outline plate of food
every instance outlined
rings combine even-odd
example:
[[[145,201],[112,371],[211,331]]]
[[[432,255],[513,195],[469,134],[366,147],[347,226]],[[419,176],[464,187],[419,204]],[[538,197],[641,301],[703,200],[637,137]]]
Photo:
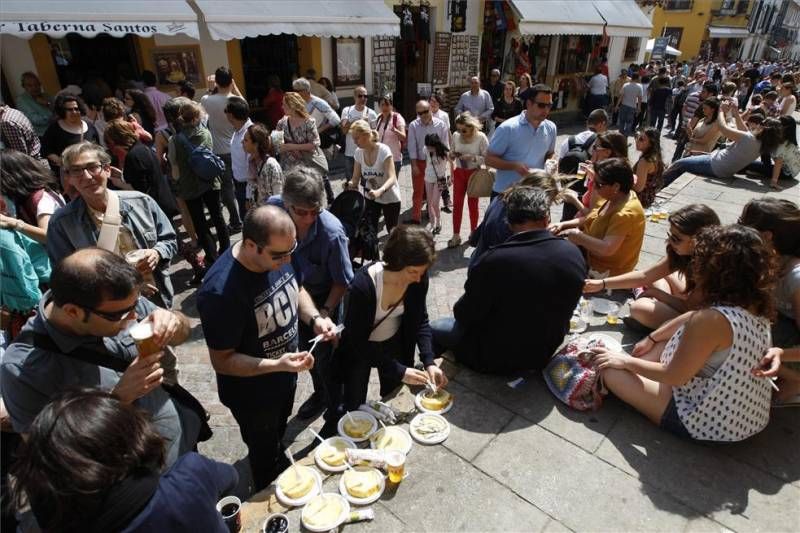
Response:
[[[322,482],[320,474],[314,469],[310,467],[301,465],[292,465],[283,472],[276,480],[276,495],[279,501],[283,504],[290,507],[297,507],[305,504],[321,492]]]
[[[374,468],[368,467],[354,467],[356,468],[346,470],[340,479],[339,488],[341,495],[351,503],[357,505],[368,505],[378,500],[383,493],[385,488],[385,478],[382,472]]]
[[[314,454],[315,462],[319,468],[325,471],[335,473],[341,472],[347,469],[345,449],[354,449],[358,447],[351,439],[337,436],[327,439],[317,447]]]
[[[611,337],[607,335],[600,333],[592,333],[588,339],[590,348],[599,345],[603,347],[612,352],[622,352],[622,345],[617,341]]]
[[[452,407],[454,398],[450,393],[442,389],[438,389],[434,392],[428,388],[417,393],[415,397],[415,404],[418,410],[424,413],[443,414],[448,412]]]
[[[323,493],[313,498],[306,504],[301,513],[301,521],[303,526],[310,531],[317,533],[323,533],[338,528],[347,518],[350,512],[350,504],[344,497],[339,494],[333,493]]]
[[[409,431],[412,437],[417,441],[423,444],[438,444],[446,440],[450,433],[450,425],[441,415],[430,413],[421,413],[414,417],[410,423],[409,427]]]
[[[341,417],[338,423],[338,433],[343,437],[351,440],[356,443],[366,441],[375,431],[378,427],[377,420],[371,415],[362,411],[354,411],[348,413]]]
[[[602,315],[606,315],[611,308],[611,303],[616,303],[608,299],[597,297],[595,297],[590,299],[593,312]]]
[[[400,451],[407,455],[411,450],[413,442],[410,435],[406,430],[396,426],[389,426],[376,431],[370,438],[370,444],[373,449],[382,450],[393,450]]]

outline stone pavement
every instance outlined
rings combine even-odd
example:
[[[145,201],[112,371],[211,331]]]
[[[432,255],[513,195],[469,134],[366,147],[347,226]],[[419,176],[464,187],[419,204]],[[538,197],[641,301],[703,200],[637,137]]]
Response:
[[[349,531],[609,531],[800,531],[800,409],[776,409],[765,432],[743,443],[722,445],[700,444],[680,440],[663,431],[611,396],[596,413],[578,413],[556,402],[539,376],[530,375],[515,389],[506,384],[512,379],[483,376],[445,361],[456,403],[447,417],[453,433],[443,445],[431,447],[416,445],[408,460],[409,477],[392,493],[373,504],[377,520],[344,527]],[[192,318],[192,340],[178,349],[182,383],[196,395],[212,414],[213,439],[200,445],[200,452],[218,460],[236,464],[241,474],[240,496],[247,497],[248,470],[246,452],[233,417],[218,400],[214,375],[203,341],[192,288],[183,288],[190,275],[186,262],[173,266],[177,295],[175,307]],[[800,201],[800,183],[776,193],[759,183],[744,177],[724,182],[685,174],[659,195],[667,211],[700,201],[716,210],[724,224],[735,222],[745,202],[764,194]],[[443,214],[443,231],[436,239],[439,258],[432,269],[428,305],[431,319],[450,315],[464,283],[470,248],[445,249],[451,233],[451,216]],[[663,256],[667,222],[648,222],[639,266],[648,266]],[[607,326],[599,315],[590,328],[630,343],[639,338],[621,326]],[[294,411],[312,392],[308,374],[300,376]],[[405,208],[411,203],[410,169],[405,165],[400,176]],[[292,417],[286,441],[289,445],[308,424]],[[670,160],[675,143],[663,137],[665,160]],[[559,142],[582,128],[560,128]],[[377,397],[377,381],[374,371],[369,397]],[[308,442],[306,432],[292,449],[296,451]],[[310,424],[317,430],[323,424],[319,418]],[[615,296],[622,300],[628,296],[619,290]],[[481,199],[481,214],[489,202]],[[293,517],[292,531],[300,529]]]

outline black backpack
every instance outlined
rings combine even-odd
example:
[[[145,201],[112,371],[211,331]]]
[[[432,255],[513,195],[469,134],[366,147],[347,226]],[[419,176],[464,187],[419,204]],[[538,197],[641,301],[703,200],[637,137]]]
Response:
[[[584,162],[590,159],[589,150],[596,138],[596,134],[592,133],[589,137],[583,144],[577,144],[576,139],[574,135],[568,138],[568,151],[565,156],[559,160],[559,172],[565,174],[576,174],[577,172],[579,163]]]

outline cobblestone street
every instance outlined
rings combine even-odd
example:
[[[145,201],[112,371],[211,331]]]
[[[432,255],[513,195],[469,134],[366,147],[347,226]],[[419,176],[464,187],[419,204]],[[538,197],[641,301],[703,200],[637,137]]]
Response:
[[[440,446],[417,446],[409,459],[409,477],[394,494],[375,503],[376,521],[346,526],[347,531],[623,531],[797,531],[800,527],[800,470],[800,409],[774,409],[770,425],[762,434],[741,444],[705,445],[680,440],[652,425],[642,416],[611,397],[597,413],[581,414],[556,403],[539,376],[525,376],[524,383],[512,389],[505,379],[483,376],[446,362],[457,404],[447,416],[452,426],[451,436]],[[193,323],[192,340],[179,348],[181,380],[212,413],[213,438],[199,447],[201,452],[216,459],[236,464],[243,478],[239,493],[247,495],[247,454],[232,415],[218,400],[214,373],[210,365],[195,305],[194,288],[188,288],[189,266],[182,262],[173,266],[177,297],[175,307],[188,315]],[[799,201],[800,184],[776,193],[759,182],[743,178],[722,182],[686,174],[658,195],[668,211],[694,202],[705,203],[717,212],[723,223],[734,223],[748,199],[766,194]],[[431,318],[448,316],[461,293],[471,248],[446,249],[451,233],[451,215],[443,215],[443,232],[436,238],[439,257],[432,270],[428,306]],[[648,221],[639,266],[650,265],[663,256],[667,223]],[[609,326],[598,316],[590,328],[632,342],[639,338],[621,326]],[[410,166],[405,165],[401,175],[404,215],[411,198]],[[300,376],[294,410],[310,395],[311,381],[307,373]],[[292,418],[286,440],[287,445],[306,427],[306,422]],[[662,137],[665,160],[670,160],[675,143]],[[560,128],[559,143],[581,127]],[[370,397],[377,397],[377,378],[374,371]],[[333,181],[336,192],[341,190],[341,179]],[[318,429],[323,423],[317,418],[310,426]],[[481,216],[489,200],[480,200]],[[620,301],[628,297],[618,290]]]

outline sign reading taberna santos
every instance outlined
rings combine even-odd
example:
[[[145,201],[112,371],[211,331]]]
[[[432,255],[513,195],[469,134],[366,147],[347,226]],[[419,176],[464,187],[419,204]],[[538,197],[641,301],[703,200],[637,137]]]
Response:
[[[102,33],[117,37],[121,37],[130,34],[146,37],[156,34],[169,35],[185,34],[196,39],[200,38],[196,23],[181,21],[156,22],[150,21],[79,21],[18,20],[16,21],[7,19],[0,22],[0,34],[6,34],[24,38],[30,38],[35,34],[40,33],[60,38],[69,33],[76,33],[86,37],[93,37]]]

